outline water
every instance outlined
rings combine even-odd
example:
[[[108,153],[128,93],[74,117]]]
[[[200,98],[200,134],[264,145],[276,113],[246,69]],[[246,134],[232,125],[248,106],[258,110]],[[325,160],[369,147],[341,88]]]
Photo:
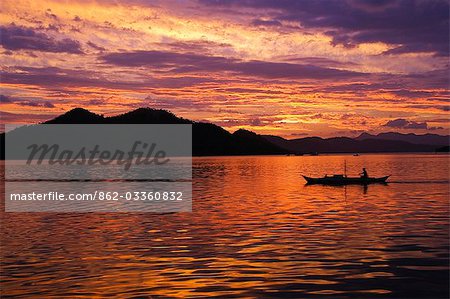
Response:
[[[98,213],[2,213],[1,243],[2,247],[2,297],[34,298],[85,298],[100,297],[131,298],[188,297],[285,298],[448,298],[449,291],[449,155],[362,155],[358,157],[340,155],[311,157],[221,157],[197,158],[193,159],[193,213],[152,214]],[[351,186],[343,187],[305,186],[300,174],[315,176],[343,171],[343,161],[347,159],[347,173],[356,175],[364,165],[372,176],[392,175],[389,185]]]

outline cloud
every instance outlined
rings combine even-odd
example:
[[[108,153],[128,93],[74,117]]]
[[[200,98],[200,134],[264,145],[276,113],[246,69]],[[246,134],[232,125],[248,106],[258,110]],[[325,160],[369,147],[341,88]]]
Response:
[[[438,126],[440,127],[428,127],[428,130],[442,130],[445,128]]]
[[[251,24],[255,26],[273,26],[277,27],[282,26],[281,22],[280,22],[277,20],[268,20],[256,19],[252,21]]]
[[[256,118],[249,119],[249,121],[250,125],[255,126],[262,126],[264,125],[260,118],[256,117]]]
[[[294,132],[296,133],[291,133],[290,136],[299,137],[304,137],[309,135],[308,133],[302,132]]]
[[[26,100],[14,98],[10,96],[8,96],[1,94],[0,97],[0,104],[14,104],[22,106],[34,107],[55,108],[55,107],[52,103],[48,101],[36,100]]]
[[[449,71],[448,66],[444,69],[439,69],[427,72],[421,73],[416,73],[403,76],[403,79],[409,80],[413,85],[414,83],[416,88],[426,87],[432,89],[443,89],[448,90],[449,82]]]
[[[327,58],[321,57],[301,57],[294,55],[289,55],[287,56],[279,56],[278,58],[284,60],[282,61],[293,63],[308,64],[325,67],[337,67],[342,68],[354,66],[358,65],[357,63],[351,62],[343,62]]]
[[[225,7],[232,13],[244,8],[256,10],[269,16],[275,20],[281,21],[298,22],[303,28],[320,29],[333,38],[333,44],[353,47],[363,43],[369,43],[382,42],[393,46],[393,49],[386,51],[385,55],[396,54],[426,52],[441,56],[449,56],[449,4],[447,0],[422,1],[418,0],[376,1],[348,0],[319,0],[313,1],[279,0],[200,0],[200,2],[208,7]]]
[[[1,43],[4,48],[10,50],[32,50],[45,52],[79,54],[83,54],[80,43],[75,40],[67,38],[60,40],[56,40],[55,38],[51,37],[44,33],[36,31],[35,29],[29,27],[17,26],[13,23],[5,26],[0,26],[1,38]]]
[[[415,98],[419,98],[427,96],[435,96],[440,94],[444,91],[434,91],[437,89],[448,90],[448,69],[440,69],[421,73],[403,74],[369,74],[367,82],[347,83],[323,86],[319,86],[314,89],[318,92],[341,93],[353,92],[363,96],[368,93],[373,92],[379,93],[382,92],[389,92],[401,97]],[[384,99],[384,101],[389,101],[388,99]]]
[[[146,76],[140,80],[125,81],[108,79],[103,76],[99,72],[82,70],[66,69],[55,67],[45,67],[41,68],[35,67],[12,67],[7,70],[0,71],[0,75],[3,83],[35,85],[47,88],[53,90],[62,88],[66,89],[82,87],[93,87],[106,88],[120,90],[130,90],[137,91],[150,88],[173,88],[173,89],[193,86],[207,82],[226,83],[212,78],[207,78],[191,76],[156,78],[150,76]]]
[[[407,106],[408,108],[423,109],[435,109],[447,112],[450,111],[450,105],[424,105],[417,104],[413,105],[409,105]]]
[[[284,92],[276,90],[261,89],[251,88],[232,87],[230,88],[217,88],[214,90],[222,92],[223,92],[228,94],[233,93],[255,94],[262,94],[275,95],[279,95],[284,94]]]
[[[195,109],[204,111],[212,105],[216,103],[212,100],[207,101],[207,100],[192,99],[174,98],[162,98],[149,95],[142,102],[142,104],[149,105],[156,108],[163,109],[169,109],[167,110],[176,109]]]
[[[51,119],[56,115],[53,114],[38,114],[32,113],[34,114],[22,113],[12,113],[4,111],[0,111],[0,112],[2,116],[2,121],[5,123],[35,123]]]
[[[56,20],[58,19],[57,15],[53,13],[51,9],[47,9],[45,13],[46,16],[52,19]]]
[[[90,41],[89,42],[88,40],[87,45],[96,50],[100,51],[104,51],[107,50],[103,47],[99,46],[96,44]]]
[[[428,96],[432,96],[434,93],[430,91],[417,90],[399,89],[397,90],[391,90],[390,92],[394,94],[402,97],[415,98],[423,98]]]
[[[181,53],[161,51],[131,51],[129,52],[121,52],[111,53],[101,56],[102,60],[107,63],[119,66],[132,67],[150,67],[158,70],[177,73],[220,72],[230,72],[246,76],[269,78],[312,79],[343,79],[362,76],[366,74],[357,72],[342,70],[311,65],[277,62],[268,62],[255,60],[249,61],[244,61],[238,59],[187,53]]]
[[[399,118],[400,119],[391,120],[387,122],[387,123],[382,126],[384,126],[392,128],[405,129],[428,129],[428,126],[426,122],[421,122],[409,121],[405,119]]]
[[[11,98],[8,96],[0,94],[0,104],[12,103],[13,102]]]
[[[224,50],[228,52],[234,52],[232,45],[228,43],[222,43],[206,40],[192,40],[182,41],[177,40],[170,42],[163,42],[154,44],[159,47],[163,47],[172,51],[179,52],[203,53],[207,53],[212,49],[219,49]]]
[[[56,108],[55,107],[51,102],[47,101],[36,101],[22,100],[24,101],[17,102],[15,103],[21,106],[36,107],[52,108]]]

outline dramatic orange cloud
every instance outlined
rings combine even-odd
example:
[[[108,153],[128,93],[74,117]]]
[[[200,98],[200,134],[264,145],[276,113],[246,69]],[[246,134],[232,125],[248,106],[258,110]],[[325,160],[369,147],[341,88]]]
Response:
[[[115,114],[144,106],[167,109],[183,117],[216,123],[231,131],[243,128],[266,134],[276,134],[288,137],[311,135],[329,136],[358,134],[363,131],[376,132],[385,131],[449,133],[448,55],[448,1],[425,2],[417,1],[368,3],[363,1],[264,1],[211,0],[187,1],[50,1],[4,0],[0,14],[2,43],[1,72],[2,93],[1,100],[2,121],[8,123],[36,122],[50,118],[74,107],[82,107],[103,114]]]

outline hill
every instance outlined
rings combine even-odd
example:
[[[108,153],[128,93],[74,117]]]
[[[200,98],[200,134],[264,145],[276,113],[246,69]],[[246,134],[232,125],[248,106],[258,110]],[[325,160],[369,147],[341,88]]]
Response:
[[[323,138],[317,137],[310,137],[288,140],[277,136],[265,135],[264,138],[269,141],[281,147],[294,153],[302,154],[315,152],[322,153],[369,153],[392,152],[432,152],[436,150],[437,146],[434,144],[416,144],[402,140],[372,139],[354,139],[346,137]]]
[[[258,138],[251,134],[242,134],[238,132],[232,134],[219,126],[209,123],[196,122],[178,117],[169,111],[157,109],[145,108],[141,108],[119,115],[107,117],[93,113],[85,109],[79,108],[75,108],[60,116],[46,122],[44,124],[145,124],[192,124],[193,136],[193,156],[200,156],[223,155],[264,155],[285,154],[289,152],[273,144],[261,137]]]
[[[260,135],[247,130],[241,129],[231,133],[221,127],[211,123],[197,122],[182,118],[166,110],[147,108],[141,108],[115,116],[106,117],[102,115],[96,114],[82,108],[75,108],[43,124],[191,124],[193,132],[193,147],[192,151],[194,156],[253,155],[274,155],[294,153],[298,154],[313,153],[359,153],[400,152],[423,152],[448,151],[449,141],[449,136],[444,136],[433,134],[418,135],[414,134],[404,134],[392,132],[375,135],[364,133],[356,138],[340,137],[329,138],[309,137],[289,140],[278,136],[266,135]],[[0,135],[0,141],[4,146],[4,134]],[[5,158],[3,150],[0,158]]]
[[[387,132],[385,133],[381,133],[377,135],[367,134],[369,133],[363,133],[355,139],[358,140],[376,139],[377,140],[388,140],[403,141],[408,142],[414,144],[423,144],[439,146],[444,146],[449,144],[450,136],[445,136],[434,134],[427,134],[419,135],[412,133],[407,134],[403,134],[395,132]]]

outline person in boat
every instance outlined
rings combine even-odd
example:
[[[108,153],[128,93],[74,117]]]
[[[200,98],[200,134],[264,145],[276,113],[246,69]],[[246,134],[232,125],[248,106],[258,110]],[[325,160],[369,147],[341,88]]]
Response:
[[[360,173],[361,178],[367,179],[369,177],[367,172],[365,167],[364,169],[363,167],[362,171],[361,175]]]

